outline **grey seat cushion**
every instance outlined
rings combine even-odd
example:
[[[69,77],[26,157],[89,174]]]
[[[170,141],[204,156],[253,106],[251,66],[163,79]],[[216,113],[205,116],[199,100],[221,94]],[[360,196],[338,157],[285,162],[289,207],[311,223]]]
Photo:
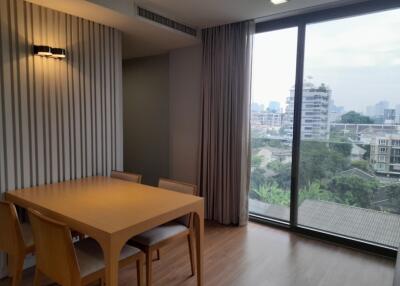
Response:
[[[80,269],[81,274],[82,278],[98,271],[104,270],[105,266],[102,248],[100,246],[95,240],[91,238],[86,238],[88,239],[81,240],[75,243],[74,245],[77,258]],[[134,255],[135,255],[141,251],[139,249],[125,244],[120,254],[120,260],[122,260]]]
[[[172,222],[171,222],[152,229],[134,237],[131,241],[147,246],[151,246],[156,244],[164,240],[172,237],[180,233],[187,231],[189,229],[184,225],[178,223]]]

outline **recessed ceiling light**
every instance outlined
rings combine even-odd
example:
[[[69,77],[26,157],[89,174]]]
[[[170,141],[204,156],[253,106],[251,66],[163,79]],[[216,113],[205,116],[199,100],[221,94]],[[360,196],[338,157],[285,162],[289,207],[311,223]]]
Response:
[[[271,2],[272,3],[276,5],[282,4],[288,2],[288,0],[270,0]]]

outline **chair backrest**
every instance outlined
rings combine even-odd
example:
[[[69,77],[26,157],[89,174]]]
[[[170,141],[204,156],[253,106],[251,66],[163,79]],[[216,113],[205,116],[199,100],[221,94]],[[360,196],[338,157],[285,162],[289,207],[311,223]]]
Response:
[[[25,250],[25,244],[23,238],[20,224],[18,219],[17,212],[15,207],[12,203],[5,201],[0,201],[0,251],[3,251],[11,255],[15,255],[22,254]]]
[[[192,195],[197,195],[197,186],[192,184],[177,181],[169,179],[161,178],[160,177],[158,185],[161,189],[162,188],[182,193]],[[192,215],[190,214],[177,219],[175,221],[190,227],[192,226]]]
[[[137,183],[141,183],[142,177],[142,175],[127,172],[113,171],[111,173],[111,177],[114,178],[116,178],[128,181]]]
[[[29,216],[32,227],[35,244],[36,264],[37,269],[45,275],[59,284],[69,286],[80,285],[80,272],[69,228],[66,225],[51,219],[33,210],[29,210]]]

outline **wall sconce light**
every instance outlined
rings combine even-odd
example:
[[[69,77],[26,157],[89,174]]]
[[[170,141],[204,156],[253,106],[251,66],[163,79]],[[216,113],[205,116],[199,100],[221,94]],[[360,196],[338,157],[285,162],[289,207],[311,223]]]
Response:
[[[35,55],[44,56],[50,56],[52,55],[51,48],[48,46],[36,46],[35,44],[34,49],[34,53]]]
[[[66,58],[66,53],[65,49],[59,48],[52,48],[48,46],[42,46],[34,45],[34,54],[37,55],[42,56],[55,58],[59,59]]]
[[[64,58],[66,57],[66,53],[65,49],[59,48],[51,48],[52,57],[55,58],[60,58],[58,59]]]

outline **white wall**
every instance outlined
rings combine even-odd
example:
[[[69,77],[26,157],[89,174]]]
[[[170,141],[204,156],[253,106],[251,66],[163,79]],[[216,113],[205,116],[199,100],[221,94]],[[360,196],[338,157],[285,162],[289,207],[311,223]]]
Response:
[[[198,151],[200,119],[201,76],[201,63],[202,47],[199,45],[195,46],[176,50],[170,52],[169,69],[170,127],[170,168],[170,176],[174,179],[197,184]]]

